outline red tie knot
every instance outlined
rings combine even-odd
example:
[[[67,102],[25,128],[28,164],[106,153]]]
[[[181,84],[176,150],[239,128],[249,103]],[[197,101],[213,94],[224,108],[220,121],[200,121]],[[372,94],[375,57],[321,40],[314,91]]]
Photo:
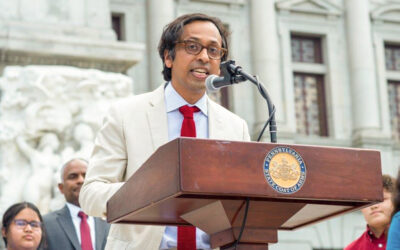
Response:
[[[82,219],[87,219],[88,215],[86,215],[83,211],[79,211],[78,216]]]
[[[193,113],[195,112],[199,112],[200,110],[199,108],[195,106],[191,106],[191,107],[187,105],[183,106],[182,105],[179,109],[180,113],[185,117],[183,118],[189,119],[193,119]]]

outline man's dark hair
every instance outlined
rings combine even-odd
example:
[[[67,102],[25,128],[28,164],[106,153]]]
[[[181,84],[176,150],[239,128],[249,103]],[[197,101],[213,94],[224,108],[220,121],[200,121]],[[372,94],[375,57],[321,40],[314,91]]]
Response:
[[[171,80],[171,69],[166,67],[164,57],[164,51],[168,51],[168,53],[173,61],[175,57],[175,48],[176,42],[178,42],[183,31],[184,26],[195,21],[205,21],[212,22],[218,29],[222,39],[222,48],[228,49],[228,39],[229,33],[219,18],[213,17],[200,13],[194,13],[190,14],[183,15],[179,17],[170,23],[164,28],[158,47],[159,54],[162,60],[163,64],[163,74],[164,80],[169,81]],[[228,50],[221,59],[221,61],[225,61],[228,56]]]
[[[21,202],[13,205],[8,208],[5,212],[3,216],[2,223],[2,227],[7,233],[9,230],[9,228],[14,219],[23,209],[28,208],[32,209],[38,216],[41,222],[43,223],[42,217],[38,208],[33,204],[29,202]],[[44,227],[44,225],[42,224],[41,228],[42,232],[42,236],[40,244],[38,249],[46,248],[47,243],[46,240],[46,235]],[[5,243],[5,246],[7,246],[7,240],[3,235],[3,239]]]

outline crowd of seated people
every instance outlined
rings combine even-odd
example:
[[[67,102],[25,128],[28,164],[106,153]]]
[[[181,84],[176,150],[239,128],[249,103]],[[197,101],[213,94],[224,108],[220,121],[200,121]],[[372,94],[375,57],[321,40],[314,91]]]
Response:
[[[79,195],[86,173],[87,165],[87,161],[83,159],[72,159],[64,164],[61,168],[61,181],[58,185],[59,190],[64,196],[67,204],[62,208],[45,215],[42,217],[38,209],[34,204],[27,202],[23,202],[15,204],[8,208],[3,215],[2,228],[2,234],[7,250],[17,250],[21,249],[28,250],[34,249],[53,250],[95,250],[93,249],[101,250],[105,248],[107,236],[108,236],[109,226],[103,219],[88,216],[81,211],[79,203]]]

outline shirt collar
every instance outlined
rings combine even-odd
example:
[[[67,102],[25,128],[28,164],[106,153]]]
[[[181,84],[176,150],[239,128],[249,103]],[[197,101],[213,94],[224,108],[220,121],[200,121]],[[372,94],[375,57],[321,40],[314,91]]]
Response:
[[[81,208],[71,203],[67,202],[66,203],[66,204],[70,212],[71,216],[76,217],[78,217],[78,214],[81,210],[82,212]]]
[[[387,234],[386,230],[383,232],[379,238],[377,238],[371,230],[369,226],[367,224],[367,234],[370,239],[370,240],[375,242],[375,241],[379,242],[387,240],[386,239],[386,234]]]
[[[166,87],[164,93],[165,97],[166,109],[167,113],[176,110],[180,107],[185,105],[194,106],[198,107],[203,114],[207,116],[208,115],[207,108],[207,95],[205,94],[193,105],[190,104],[185,101],[173,87],[171,83],[169,82]]]

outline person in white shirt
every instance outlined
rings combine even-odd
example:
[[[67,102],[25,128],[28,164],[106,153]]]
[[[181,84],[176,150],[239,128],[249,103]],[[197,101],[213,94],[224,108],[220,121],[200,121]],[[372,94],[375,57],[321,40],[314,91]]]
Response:
[[[80,208],[79,199],[79,193],[85,177],[87,168],[87,162],[82,159],[72,159],[63,165],[61,172],[61,178],[62,182],[57,185],[59,189],[66,199],[66,205],[61,209],[48,214],[43,217],[45,227],[48,246],[49,250],[55,249],[72,250],[100,250],[105,248],[106,240],[110,226],[104,220],[83,214]]]

